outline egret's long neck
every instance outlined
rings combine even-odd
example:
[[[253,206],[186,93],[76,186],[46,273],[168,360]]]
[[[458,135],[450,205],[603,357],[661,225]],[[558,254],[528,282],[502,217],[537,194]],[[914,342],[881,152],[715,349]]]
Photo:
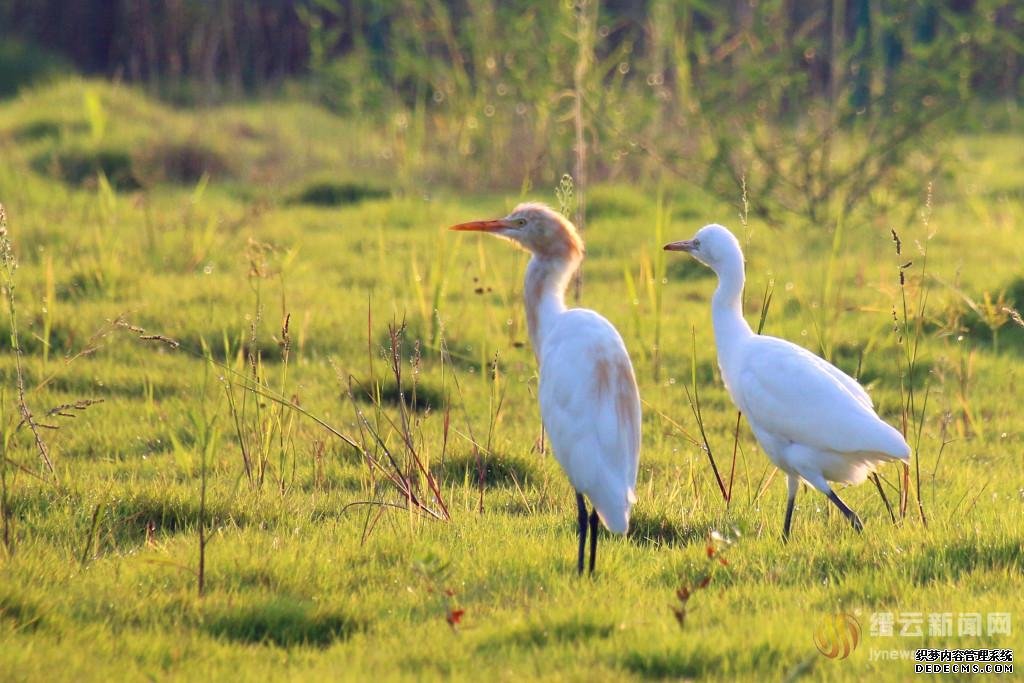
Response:
[[[569,281],[581,261],[580,257],[560,258],[559,259],[534,255],[529,262],[526,272],[524,293],[528,327],[531,344],[536,358],[540,363],[541,357],[540,353],[545,334],[550,328],[555,318],[566,310],[564,294]]]
[[[744,268],[741,254],[737,254],[734,258],[730,258],[716,268],[719,278],[719,284],[712,298],[712,318],[716,344],[719,350],[720,360],[725,360],[737,345],[754,334],[743,316],[742,307],[742,295],[744,284]]]

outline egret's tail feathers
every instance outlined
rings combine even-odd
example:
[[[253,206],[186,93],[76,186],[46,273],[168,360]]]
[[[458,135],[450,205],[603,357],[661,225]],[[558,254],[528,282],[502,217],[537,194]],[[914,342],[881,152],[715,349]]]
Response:
[[[629,488],[623,493],[620,488],[618,496],[607,491],[596,492],[588,495],[600,518],[607,529],[613,533],[624,534],[628,531],[632,505],[636,502],[636,496],[633,488]]]
[[[629,525],[630,511],[628,507],[623,507],[622,509],[614,511],[613,514],[607,515],[599,509],[598,514],[606,528],[613,533],[620,534],[624,534],[628,531]]]
[[[911,449],[909,445],[904,440],[903,444],[903,448],[895,455],[896,459],[909,464],[911,460]]]
[[[885,423],[887,429],[877,449],[879,454],[885,459],[893,459],[908,463],[910,462],[911,452],[911,448],[899,431]]]
[[[850,485],[858,485],[864,482],[870,474],[886,464],[898,461],[909,462],[903,458],[897,458],[888,454],[875,452],[847,453],[840,454],[831,452],[822,452],[820,459],[820,471],[828,481],[844,483]],[[803,476],[806,480],[820,490],[824,490]]]

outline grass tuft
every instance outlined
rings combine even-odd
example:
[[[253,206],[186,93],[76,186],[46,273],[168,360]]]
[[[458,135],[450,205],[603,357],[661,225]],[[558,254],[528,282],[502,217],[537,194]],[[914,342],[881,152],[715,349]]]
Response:
[[[121,190],[135,190],[142,186],[136,174],[131,153],[124,148],[112,146],[66,146],[38,155],[33,162],[36,171],[72,185],[95,184],[99,175],[105,176],[112,185]]]
[[[306,602],[282,596],[258,604],[235,608],[223,607],[211,610],[206,619],[205,630],[218,638],[250,644],[269,645],[284,648],[308,647],[325,648],[336,642],[345,640],[366,628],[365,624],[347,615],[338,612],[325,610]]]
[[[323,207],[334,207],[352,205],[369,200],[388,198],[391,193],[389,189],[383,187],[357,182],[343,182],[327,180],[315,180],[308,183],[291,194],[286,201],[291,204],[300,204]]]

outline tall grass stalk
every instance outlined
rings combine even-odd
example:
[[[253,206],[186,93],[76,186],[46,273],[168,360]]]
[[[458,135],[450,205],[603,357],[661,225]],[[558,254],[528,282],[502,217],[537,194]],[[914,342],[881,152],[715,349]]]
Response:
[[[490,447],[493,428],[493,423],[489,420],[488,442],[485,448],[481,446],[474,433],[462,388],[452,362],[450,352],[446,342],[442,339],[442,361],[456,389],[466,426],[466,437],[470,443],[472,450],[472,455],[476,463],[479,493],[478,502],[478,511],[481,515],[484,511],[484,491],[486,468],[485,455],[490,456]],[[445,438],[444,445],[447,446],[447,434],[450,424],[450,409],[446,406],[445,417]],[[497,420],[497,413],[492,410],[493,421]],[[543,423],[541,423],[541,438],[543,441]],[[504,398],[504,392],[502,392],[501,402]],[[494,386],[492,382],[492,392]]]
[[[644,337],[644,332],[645,328],[643,321],[639,304],[639,294],[636,281],[631,270],[630,265],[628,263],[623,266],[623,278],[627,296],[631,306],[635,334],[639,342],[640,348],[645,351],[645,356],[649,348]],[[646,255],[641,256],[639,277],[642,278],[644,274],[645,266],[644,260]]]
[[[652,357],[653,375],[655,382],[659,381],[661,362],[661,341],[663,310],[663,294],[666,281],[666,272],[667,264],[665,251],[659,247],[665,242],[665,229],[671,214],[671,208],[665,203],[663,186],[659,186],[656,205],[656,217],[654,230],[655,252],[652,277],[648,279],[649,285],[649,295],[652,301],[654,313],[654,335],[652,351]]]
[[[594,60],[594,48],[598,8],[598,0],[576,0],[574,4],[576,19],[576,28],[575,39],[577,50],[576,61],[573,73],[573,108],[575,179],[577,194],[575,225],[582,235],[586,231],[587,148],[585,136],[584,98],[588,76]],[[575,276],[574,299],[578,303],[582,294],[583,270],[580,266]]]
[[[321,417],[305,409],[267,385],[253,380],[250,369],[237,370],[212,358],[208,352],[201,352],[181,346],[179,342],[164,335],[152,334],[123,320],[118,320],[118,327],[132,331],[139,340],[161,342],[175,349],[180,349],[225,373],[224,382],[230,377],[237,381],[246,392],[274,403],[309,419],[355,450],[365,461],[371,473],[381,473],[411,504],[410,512],[419,512],[430,518],[446,521],[450,516],[436,481],[416,452],[412,453],[416,467],[427,481],[431,497],[430,501],[421,500],[411,488],[412,482],[405,476],[402,468],[387,445],[387,439],[369,421],[358,407],[354,397],[357,390],[368,396],[376,409],[382,413],[383,424],[399,432],[404,444],[410,443],[411,433],[402,433],[398,425],[381,409],[379,388],[372,390],[349,377],[348,395],[356,412],[357,424],[369,435],[360,442],[336,428]],[[358,501],[347,505],[345,509],[354,505],[375,505],[383,507],[402,507],[383,501]],[[208,450],[214,447],[215,439],[211,437],[202,442]],[[384,455],[384,460],[375,456],[372,447],[377,447]],[[197,422],[194,426],[198,434],[205,433]]]
[[[508,382],[502,383],[498,356],[497,351],[490,369],[491,379],[489,397],[489,412],[488,431],[486,445],[487,455],[492,456],[492,443],[505,399]],[[479,511],[482,515],[484,510],[483,501],[486,470],[481,467],[478,472],[480,491]]]
[[[6,387],[0,387],[0,424],[2,428],[0,435],[0,528],[0,536],[5,553],[8,558],[12,557],[14,553],[14,542],[12,521],[13,517],[10,500],[10,492],[8,480],[8,463],[10,446],[14,432],[14,428],[7,418],[7,394]]]
[[[403,365],[408,359],[403,355],[404,324],[390,324],[388,329],[389,347],[386,351],[389,369],[394,380],[398,403],[398,420],[394,419],[383,409],[379,386],[367,387],[350,375],[347,379],[347,394],[360,430],[361,444],[356,446],[369,468],[372,484],[377,472],[398,491],[404,500],[404,507],[378,499],[350,503],[346,508],[356,505],[404,508],[411,516],[418,513],[437,520],[446,521],[451,517],[438,482],[429,468],[422,431],[411,418],[406,392],[409,387],[404,383]],[[371,423],[357,403],[357,394],[370,400],[381,422]],[[402,446],[401,452],[389,445],[391,434],[396,434]],[[422,496],[418,490],[421,482],[426,485],[426,491]],[[374,483],[370,492],[375,494],[377,488]],[[414,366],[418,361],[415,355],[412,359]]]
[[[457,257],[460,244],[457,242],[450,250],[441,248],[435,250],[436,257],[432,269],[432,287],[431,307],[429,312],[430,318],[430,342],[432,350],[438,350],[442,334],[442,324],[440,316],[440,312],[444,299],[450,262]]]
[[[841,256],[842,244],[845,223],[844,215],[841,211],[836,220],[826,271],[822,285],[822,297],[820,305],[820,323],[814,327],[818,333],[818,341],[820,350],[823,357],[832,363],[833,343],[831,336],[832,321],[830,317],[830,311],[839,309],[838,295],[834,291],[836,287],[838,264]],[[832,304],[834,295],[836,299],[834,308]]]
[[[94,507],[89,528],[86,535],[79,561],[80,566],[84,567],[92,556],[97,544],[99,528],[102,517],[103,507],[101,502]]]
[[[691,328],[691,387],[684,386],[694,417],[698,425],[704,450],[707,455],[723,499],[728,506],[730,494],[723,481],[713,455],[706,431],[700,404],[696,370],[697,366],[696,359],[696,339],[695,328]]]
[[[54,311],[57,304],[55,278],[52,254],[47,254],[45,261],[45,279],[42,315],[43,328],[42,337],[42,365],[45,373],[51,350],[52,327],[54,318]]]
[[[209,523],[207,509],[210,461],[219,440],[219,432],[216,426],[219,414],[209,412],[207,408],[207,397],[211,370],[217,365],[208,346],[204,344],[203,351],[206,361],[203,365],[203,374],[197,402],[189,412],[189,416],[196,439],[196,443],[199,457],[200,483],[197,528],[198,533],[197,584],[197,593],[200,598],[205,594],[206,580],[207,549],[209,541]]]
[[[6,210],[0,203],[0,264],[3,274],[3,286],[5,291],[10,327],[10,335],[11,347],[15,355],[16,382],[18,405],[23,423],[27,424],[32,433],[41,461],[50,475],[56,477],[48,446],[42,437],[39,426],[27,403],[25,395],[25,380],[23,364],[23,354],[18,333],[14,275],[17,265],[8,231]]]
[[[898,275],[901,314],[897,316],[898,342],[901,351],[899,369],[902,404],[902,430],[905,438],[913,438],[915,499],[922,524],[927,525],[927,519],[921,495],[920,466],[922,433],[931,385],[931,374],[926,377],[923,401],[919,411],[915,381],[919,366],[919,354],[929,290],[926,279],[927,273],[927,250],[918,243],[921,255],[918,298],[912,314],[906,287],[906,271],[913,266],[913,261],[906,261],[899,266]],[[923,226],[928,230],[932,204],[932,187],[929,183],[925,210],[923,216]],[[902,258],[902,241],[896,231],[891,232],[897,256]],[[907,491],[901,490],[901,514],[905,514]],[[903,479],[905,487],[909,485],[909,466],[903,465],[904,473]]]

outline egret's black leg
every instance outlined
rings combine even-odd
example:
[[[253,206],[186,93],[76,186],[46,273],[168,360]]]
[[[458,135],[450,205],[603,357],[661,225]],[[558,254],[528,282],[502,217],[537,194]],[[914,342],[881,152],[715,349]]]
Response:
[[[588,519],[586,504],[582,494],[577,493],[578,519],[578,534],[579,538],[578,557],[578,574],[582,575],[584,568],[584,558]]]
[[[793,511],[794,511],[795,497],[789,497],[787,504],[785,515],[784,526],[782,536],[784,542],[788,542],[791,526]]]
[[[590,529],[590,551],[589,572],[592,576],[595,568],[596,558],[596,552],[599,521],[596,509],[593,509],[590,515],[589,521]]]
[[[789,491],[782,537],[784,542],[788,542],[791,528],[792,517],[794,509],[795,499],[799,485],[799,478],[790,475],[789,480]]]
[[[840,510],[848,520],[856,531],[861,532],[863,528],[863,524],[858,515],[843,502],[834,491],[830,489],[828,495],[829,500],[833,502]]]

